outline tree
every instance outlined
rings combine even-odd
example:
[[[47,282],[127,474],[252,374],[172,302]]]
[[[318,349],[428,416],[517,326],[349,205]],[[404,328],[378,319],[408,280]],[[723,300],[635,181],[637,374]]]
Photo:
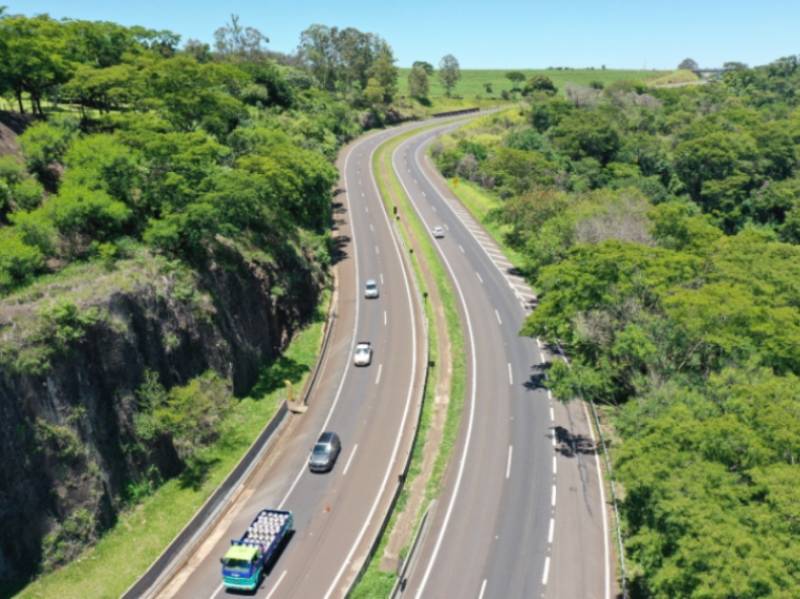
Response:
[[[229,23],[217,29],[214,33],[216,51],[225,58],[235,57],[241,59],[247,58],[252,59],[261,56],[265,50],[264,45],[269,43],[269,39],[258,30],[252,27],[243,27],[240,23],[238,15],[232,14]]]
[[[397,90],[398,68],[394,65],[395,59],[391,48],[385,41],[381,41],[378,48],[373,62],[369,70],[370,78],[374,78],[383,91],[383,104],[389,104],[393,100]]]
[[[697,70],[700,68],[698,63],[694,60],[690,58],[686,58],[680,62],[677,69],[684,70],[693,70],[691,71]]]
[[[434,71],[434,67],[431,63],[424,61],[415,61],[412,65],[412,69],[418,67],[423,69],[426,73],[429,76],[433,75]]]
[[[333,43],[336,54],[337,70],[337,81],[343,85],[346,90],[356,89],[365,90],[369,77],[375,74],[370,72],[384,42],[374,35],[369,33],[365,33],[353,27],[349,27],[341,31],[334,29]]]
[[[505,77],[511,81],[513,91],[518,91],[520,83],[525,80],[525,74],[519,71],[510,71],[505,74]]]
[[[523,95],[530,95],[534,93],[539,92],[546,94],[553,95],[557,93],[558,89],[549,77],[542,75],[537,75],[531,77],[526,84],[523,90]]]
[[[409,96],[420,99],[427,99],[429,92],[429,83],[428,74],[423,66],[415,64],[412,68],[408,76],[408,80]]]
[[[199,40],[190,38],[185,42],[183,51],[192,56],[197,62],[206,63],[212,59],[210,47],[209,45]]]
[[[745,63],[736,61],[728,61],[723,64],[723,69],[727,71],[732,71],[747,70],[749,66]]]
[[[331,91],[335,89],[337,79],[338,57],[336,46],[336,29],[322,25],[314,24],[304,30],[301,34],[298,52],[302,60],[308,67],[322,89]]]
[[[439,77],[442,83],[445,88],[447,97],[450,97],[453,89],[458,81],[461,77],[459,62],[452,54],[448,54],[441,59],[439,65]]]
[[[64,31],[57,22],[44,15],[29,19],[22,16],[13,16],[0,19],[0,39],[4,41],[0,47],[0,81],[4,81],[16,97],[20,112],[24,114],[23,93],[29,93],[33,111],[37,115],[43,115],[41,100],[46,93],[70,78],[71,66],[65,55],[66,51]]]
[[[484,83],[484,89],[486,93],[490,95],[493,94],[493,85],[491,82],[488,82]]]

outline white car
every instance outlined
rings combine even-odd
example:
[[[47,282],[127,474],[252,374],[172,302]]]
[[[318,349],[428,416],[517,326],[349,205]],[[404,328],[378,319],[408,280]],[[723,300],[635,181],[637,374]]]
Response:
[[[379,291],[377,283],[374,279],[368,279],[365,283],[364,297],[368,299],[373,299],[379,297]]]
[[[370,365],[372,357],[372,352],[371,343],[366,341],[358,342],[355,348],[354,359],[354,366],[366,366]]]
[[[435,226],[432,231],[434,238],[444,238],[445,236],[445,232],[442,226]]]

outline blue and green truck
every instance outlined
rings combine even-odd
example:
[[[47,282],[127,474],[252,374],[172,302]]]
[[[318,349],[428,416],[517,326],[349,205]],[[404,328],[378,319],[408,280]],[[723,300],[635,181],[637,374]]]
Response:
[[[268,565],[276,558],[279,551],[293,527],[293,516],[290,511],[263,509],[256,516],[240,539],[234,539],[225,555],[221,558],[223,583],[226,589],[252,591],[258,588]]]

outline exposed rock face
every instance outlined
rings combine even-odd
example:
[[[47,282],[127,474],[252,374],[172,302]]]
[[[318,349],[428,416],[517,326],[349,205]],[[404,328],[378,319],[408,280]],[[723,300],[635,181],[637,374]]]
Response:
[[[164,479],[178,474],[183,466],[169,438],[142,447],[133,422],[138,408],[137,392],[147,371],[157,372],[164,387],[182,384],[211,368],[230,381],[235,394],[245,393],[254,383],[262,366],[284,349],[294,330],[313,313],[324,277],[308,256],[292,255],[259,262],[223,245],[202,273],[193,273],[147,255],[123,262],[111,273],[87,271],[82,280],[60,280],[26,295],[0,300],[0,451],[0,579],[19,579],[34,573],[45,559],[53,564],[70,558],[104,529],[113,524],[128,486],[154,467]],[[38,369],[22,366],[17,358],[30,348],[30,337],[42,338],[41,307],[54,298],[72,297],[81,310],[91,307],[102,316],[91,322],[81,336],[55,352]]]

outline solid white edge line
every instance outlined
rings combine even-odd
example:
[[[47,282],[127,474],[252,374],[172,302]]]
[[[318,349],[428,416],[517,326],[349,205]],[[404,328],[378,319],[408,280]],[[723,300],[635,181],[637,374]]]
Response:
[[[369,157],[371,183],[377,196],[400,264],[405,286],[411,320],[412,342],[412,370],[408,392],[401,421],[392,451],[391,457],[378,493],[376,495],[365,520],[355,540],[324,597],[326,599],[330,598],[344,573],[348,567],[371,522],[383,495],[396,461],[409,412],[415,385],[417,366],[417,351],[416,318],[409,279],[397,239],[392,231],[392,226],[384,204],[380,199],[380,194],[372,167],[374,154],[380,143],[371,150]]]
[[[497,309],[493,310],[495,311],[496,318],[498,322],[498,324],[502,326],[502,320]]]
[[[611,599],[611,580],[608,531],[608,518],[606,508],[606,500],[601,467],[598,452],[595,452],[595,462],[598,479],[598,485],[600,493],[601,508],[603,517],[604,552],[605,568],[605,599]],[[583,405],[585,416],[589,425],[591,439],[594,445],[596,445],[596,439],[592,422],[584,400]]]
[[[440,244],[434,244],[449,272],[452,281],[457,291],[465,316],[467,328],[471,359],[471,383],[468,420],[465,435],[464,450],[461,456],[456,474],[456,478],[451,497],[447,507],[442,525],[416,595],[417,599],[421,598],[441,548],[444,536],[447,530],[462,481],[469,450],[474,424],[474,417],[477,389],[477,368],[474,335],[470,314],[463,292],[450,263],[443,251]],[[421,221],[426,225],[425,221],[414,203],[411,195],[402,178],[398,174],[401,184],[415,209]],[[403,144],[402,142],[393,154],[392,162],[394,166],[397,151]],[[424,226],[430,235],[430,226]],[[419,151],[419,147],[415,152],[415,159]]]
[[[287,570],[283,570],[277,581],[273,584],[270,591],[267,595],[265,599],[271,599],[276,590],[281,583],[284,579],[287,574]]]
[[[506,474],[505,478],[508,479],[510,478],[511,466],[512,465],[513,447],[512,445],[509,445],[508,450],[507,461]]]
[[[550,561],[550,555],[545,558],[543,573],[542,578],[542,586],[546,586],[548,581]]]
[[[378,372],[376,378],[375,383],[377,386],[380,382],[382,371],[382,363],[380,363],[378,368]]]
[[[484,578],[481,585],[478,597],[478,599],[483,599],[487,584],[487,580],[488,579]]]
[[[555,521],[553,517],[551,517],[549,523],[548,540],[548,544],[552,544],[553,542]]]
[[[353,447],[353,449],[350,455],[342,472],[342,476],[346,475],[352,462],[358,448],[358,443],[356,443]]]
[[[352,217],[349,221],[354,260],[356,291],[355,312],[348,355],[352,355],[355,347],[362,298],[360,292],[360,276],[357,246],[357,237]],[[347,368],[341,379],[332,403],[319,434],[325,431],[339,402],[350,368]],[[282,510],[303,474],[307,471],[305,460],[292,484],[277,507]],[[348,177],[348,164],[354,150],[350,150],[345,158],[344,171],[345,187],[349,190]],[[348,210],[352,215],[352,207],[350,203],[349,191],[346,196],[348,201]],[[356,145],[361,145],[376,136],[369,136]]]

